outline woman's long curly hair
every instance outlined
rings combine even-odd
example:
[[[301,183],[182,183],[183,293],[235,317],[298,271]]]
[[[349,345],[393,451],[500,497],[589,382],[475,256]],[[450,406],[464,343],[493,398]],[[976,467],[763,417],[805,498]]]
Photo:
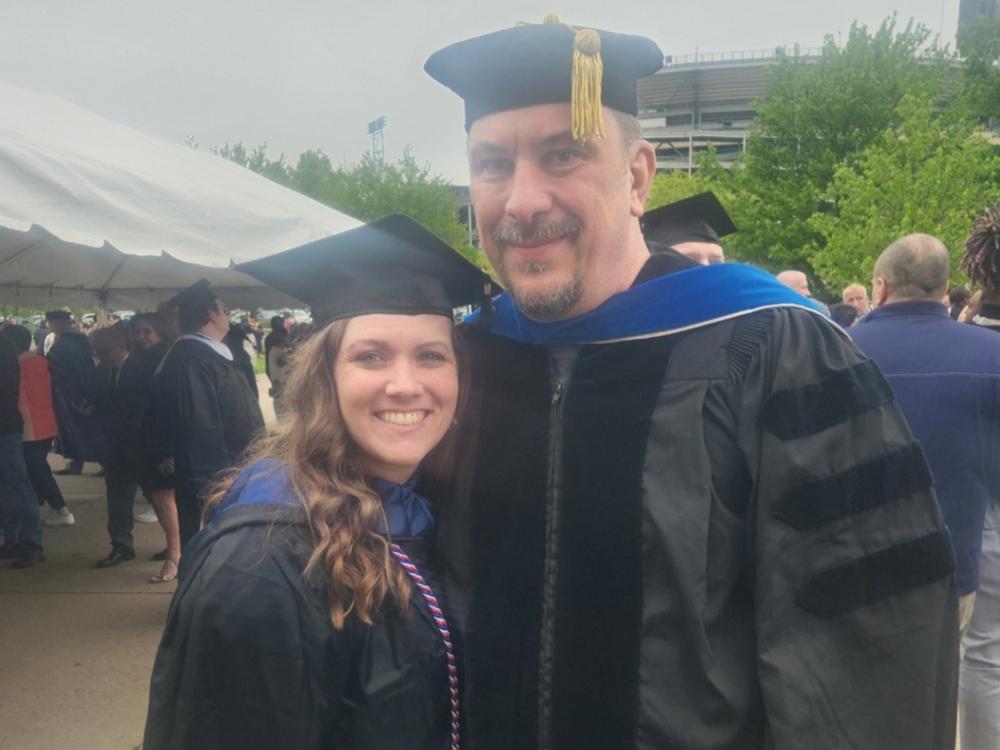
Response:
[[[243,462],[209,491],[203,516],[206,520],[223,498],[238,474],[247,466],[265,457],[283,461],[287,476],[306,510],[315,544],[304,573],[320,568],[327,574],[330,619],[334,627],[341,630],[350,615],[369,625],[384,604],[395,603],[403,612],[411,591],[408,577],[392,557],[386,537],[378,531],[385,516],[379,496],[367,485],[355,445],[349,435],[342,417],[333,373],[348,321],[342,320],[331,323],[298,346],[293,355],[291,373],[285,393],[287,411],[274,430],[258,439]],[[454,435],[452,430],[422,463],[422,475],[430,473],[436,482],[450,469]],[[461,377],[465,369],[457,332],[452,334]],[[466,390],[460,383],[460,396]]]
[[[1000,288],[1000,210],[996,205],[992,205],[975,217],[971,233],[966,242],[966,251],[960,265],[974,284],[981,284],[986,293]]]

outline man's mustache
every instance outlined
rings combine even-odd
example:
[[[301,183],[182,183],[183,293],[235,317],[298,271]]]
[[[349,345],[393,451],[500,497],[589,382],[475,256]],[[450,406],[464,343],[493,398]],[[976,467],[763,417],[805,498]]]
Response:
[[[525,224],[514,221],[505,222],[497,225],[491,233],[491,238],[494,243],[499,246],[512,244],[517,245],[540,241],[546,241],[564,237],[576,237],[582,229],[581,221],[571,218],[560,220],[548,220]]]

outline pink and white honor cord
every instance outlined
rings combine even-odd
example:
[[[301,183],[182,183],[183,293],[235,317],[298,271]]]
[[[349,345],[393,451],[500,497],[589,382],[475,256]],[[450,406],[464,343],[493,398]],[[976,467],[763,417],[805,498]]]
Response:
[[[404,570],[416,585],[429,607],[438,630],[441,634],[446,654],[451,710],[451,750],[460,750],[460,713],[459,686],[456,660],[450,632],[446,618],[431,587],[427,584],[422,575],[403,550],[396,544],[390,544],[391,553],[400,563]]]

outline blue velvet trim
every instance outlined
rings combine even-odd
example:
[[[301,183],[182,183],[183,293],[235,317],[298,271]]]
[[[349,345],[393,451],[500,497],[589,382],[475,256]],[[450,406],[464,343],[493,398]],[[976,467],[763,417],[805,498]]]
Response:
[[[259,504],[294,505],[298,503],[295,491],[286,475],[283,462],[266,457],[249,466],[237,476],[226,495],[213,514],[213,521],[221,513],[233,507]],[[401,485],[374,478],[368,479],[368,483],[380,496],[388,522],[388,534],[399,537],[414,537],[428,535],[434,531],[434,519],[429,502],[413,490],[417,480],[416,476],[405,484]],[[386,524],[382,523],[379,530],[383,534],[387,533]]]
[[[569,320],[544,323],[531,320],[519,312],[510,297],[505,293],[496,298],[490,327],[493,333],[525,343],[560,346],[607,342],[630,338],[668,334],[767,308],[786,306],[800,307],[815,313],[826,315],[818,304],[798,294],[764,271],[742,264],[726,263],[687,269],[652,279],[613,296],[591,312]],[[475,322],[478,312],[466,318],[466,322]]]

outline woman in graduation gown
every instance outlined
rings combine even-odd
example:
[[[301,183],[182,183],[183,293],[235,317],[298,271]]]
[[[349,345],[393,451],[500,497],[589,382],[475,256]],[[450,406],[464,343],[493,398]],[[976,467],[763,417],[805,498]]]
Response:
[[[273,433],[260,441],[244,464],[218,485],[206,504],[203,528],[188,546],[153,672],[144,750],[194,750],[212,748],[435,750],[460,747],[459,684],[447,603],[441,596],[441,572],[433,553],[433,503],[420,492],[447,464],[449,437],[459,401],[460,354],[451,317],[453,307],[480,302],[490,279],[413,221],[397,216],[240,267],[311,305],[321,329],[298,350],[286,393],[288,412]]]

